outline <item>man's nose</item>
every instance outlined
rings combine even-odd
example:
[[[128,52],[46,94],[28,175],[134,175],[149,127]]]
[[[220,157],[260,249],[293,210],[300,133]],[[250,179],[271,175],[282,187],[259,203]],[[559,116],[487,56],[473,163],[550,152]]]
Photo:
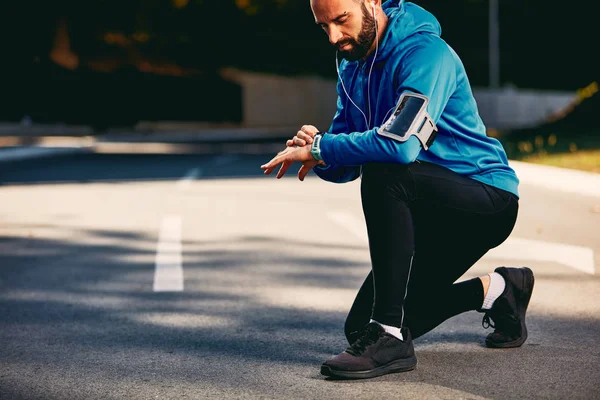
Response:
[[[332,28],[329,28],[329,40],[331,44],[335,46],[342,38],[343,36],[340,30],[334,27],[330,27]]]

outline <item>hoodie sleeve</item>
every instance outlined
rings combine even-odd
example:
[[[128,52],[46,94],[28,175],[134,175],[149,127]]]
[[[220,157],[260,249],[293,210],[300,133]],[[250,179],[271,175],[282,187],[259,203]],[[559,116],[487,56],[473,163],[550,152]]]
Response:
[[[360,166],[339,166],[328,164],[324,167],[317,166],[313,170],[317,176],[324,180],[335,183],[346,183],[357,179],[360,175]],[[349,129],[346,123],[344,108],[340,93],[342,92],[341,85],[338,80],[337,89],[338,96],[337,101],[337,110],[330,127],[327,132],[329,135],[334,134],[346,133]]]
[[[397,80],[399,84],[396,94],[396,103],[403,92],[407,91],[421,93],[429,98],[428,112],[436,124],[456,87],[456,62],[452,52],[445,42],[438,38],[425,38],[413,50],[406,54],[397,66]],[[361,165],[371,162],[387,162],[405,164],[415,161],[422,147],[418,139],[413,136],[403,143],[377,134],[379,127],[363,132],[356,132],[335,135],[325,134],[321,142],[321,151],[325,163],[335,165]]]

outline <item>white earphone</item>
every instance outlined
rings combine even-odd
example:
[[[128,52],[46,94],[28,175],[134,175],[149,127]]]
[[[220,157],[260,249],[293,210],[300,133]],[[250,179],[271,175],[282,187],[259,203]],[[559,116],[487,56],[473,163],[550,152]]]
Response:
[[[375,55],[371,64],[368,76],[367,93],[368,99],[367,97],[369,119],[359,106],[353,101],[351,97],[348,93],[346,89],[342,78],[340,73],[339,66],[338,53],[336,50],[336,67],[337,73],[341,83],[343,89],[346,95],[350,101],[359,111],[363,116],[368,129],[371,129],[371,117],[370,92],[370,79],[372,71],[376,58],[378,54],[378,24],[377,19],[375,13],[376,9],[376,5],[374,1],[369,1],[372,7],[375,26],[375,34],[376,48]]]

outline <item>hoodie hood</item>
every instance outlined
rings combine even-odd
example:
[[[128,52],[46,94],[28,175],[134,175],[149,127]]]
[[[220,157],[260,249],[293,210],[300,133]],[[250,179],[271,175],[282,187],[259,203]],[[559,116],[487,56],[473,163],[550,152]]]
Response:
[[[402,0],[388,0],[381,6],[388,17],[388,24],[383,38],[381,43],[378,57],[386,58],[390,53],[398,44],[414,34],[421,33],[433,34],[437,36],[441,36],[441,27],[434,15],[417,5],[413,3]]]

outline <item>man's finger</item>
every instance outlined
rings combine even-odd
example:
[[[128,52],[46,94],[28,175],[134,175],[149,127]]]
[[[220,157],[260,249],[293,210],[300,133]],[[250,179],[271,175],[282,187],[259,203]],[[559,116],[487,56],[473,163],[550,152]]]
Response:
[[[292,139],[288,140],[287,139],[286,145],[287,147],[291,147],[294,146],[294,140]]]
[[[303,164],[299,170],[298,173],[298,177],[300,181],[303,181],[312,168],[312,167]]]
[[[298,133],[297,137],[306,142],[304,143],[309,143],[310,145],[313,141],[313,136],[312,136],[309,134],[301,131],[301,132]]]
[[[311,125],[303,125],[300,130],[312,136],[314,136],[318,130],[315,126]]]
[[[276,178],[279,179],[284,176],[287,171],[292,164],[292,162],[286,161],[287,162],[283,162],[280,169],[279,170],[277,175]]]
[[[296,136],[294,139],[294,144],[302,147],[306,145],[306,141]]]
[[[284,156],[279,155],[275,157],[272,160],[267,163],[262,165],[261,167],[266,175],[270,174],[284,159]]]
[[[264,168],[264,173],[265,175],[269,175],[274,171],[275,167],[270,167],[265,169]]]

